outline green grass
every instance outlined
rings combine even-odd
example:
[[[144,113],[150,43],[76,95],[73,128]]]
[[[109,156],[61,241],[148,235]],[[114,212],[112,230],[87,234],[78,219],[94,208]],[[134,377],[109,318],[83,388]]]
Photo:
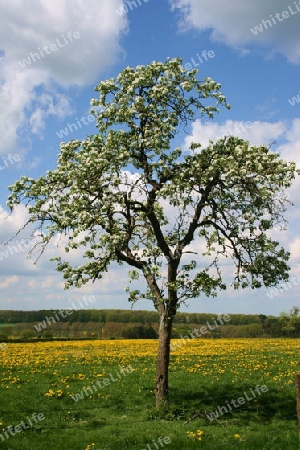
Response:
[[[171,364],[170,375],[171,403],[159,412],[154,406],[155,357],[150,355],[138,356],[129,354],[109,356],[95,355],[90,344],[80,343],[83,354],[72,353],[72,343],[67,353],[63,348],[54,355],[55,348],[55,343],[39,345],[43,350],[45,365],[41,360],[34,369],[34,362],[38,361],[33,350],[37,344],[11,344],[7,352],[0,354],[0,365],[2,376],[0,395],[0,431],[10,425],[16,425],[34,413],[43,413],[45,418],[22,432],[0,442],[0,450],[85,450],[89,444],[96,443],[95,450],[155,450],[163,448],[169,450],[215,449],[228,450],[234,449],[249,450],[296,450],[300,448],[297,432],[295,386],[268,381],[268,392],[260,396],[257,402],[248,402],[213,422],[209,421],[205,414],[248,392],[257,385],[262,385],[262,372],[252,373],[251,378],[234,383],[229,371],[221,376],[209,376],[187,371],[191,360],[178,357],[176,364]],[[84,399],[76,403],[68,393],[76,394],[95,383],[99,373],[112,374],[115,381],[102,388],[96,387],[91,395],[84,395]],[[295,356],[278,351],[263,354],[272,361],[278,357],[278,373]],[[117,378],[118,361],[125,366],[130,364],[134,371]],[[156,448],[154,444],[160,436],[171,438],[171,443]],[[204,431],[201,441],[191,440],[186,432]],[[14,364],[17,349],[24,349],[21,364]],[[229,354],[225,364],[235,365],[235,357]],[[219,357],[211,358],[216,364],[224,362]],[[54,392],[54,396],[44,396],[50,389]],[[28,352],[29,364],[25,363],[24,356]],[[1,367],[1,357],[6,360]],[[57,393],[60,389],[63,393],[61,397]],[[9,352],[14,352],[11,360]]]

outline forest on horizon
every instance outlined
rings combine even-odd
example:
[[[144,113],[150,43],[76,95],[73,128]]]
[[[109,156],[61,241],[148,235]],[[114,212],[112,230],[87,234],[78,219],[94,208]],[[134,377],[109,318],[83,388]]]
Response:
[[[23,311],[11,310],[0,310],[0,340],[5,342],[9,340],[49,339],[111,339],[134,338],[157,338],[158,324],[158,317],[156,311],[140,310],[130,310],[110,309],[106,310],[92,309],[69,310],[67,315],[66,310],[56,310]],[[279,317],[262,314],[224,314],[220,315],[209,313],[186,313],[178,312],[175,317],[172,334],[172,338],[180,338],[195,330],[204,330],[200,334],[201,338],[234,338],[257,337],[300,337],[300,319],[297,308],[288,313],[281,313]]]

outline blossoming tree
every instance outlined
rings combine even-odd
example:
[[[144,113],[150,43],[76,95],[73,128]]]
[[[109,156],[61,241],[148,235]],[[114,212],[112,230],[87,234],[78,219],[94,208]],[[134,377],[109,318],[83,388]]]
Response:
[[[205,148],[194,142],[187,152],[175,145],[175,139],[197,117],[213,118],[219,106],[229,107],[220,91],[220,85],[209,78],[199,81],[196,76],[198,70],[184,71],[181,58],[154,63],[145,66],[127,67],[117,77],[98,83],[99,98],[93,100],[98,132],[82,141],[74,140],[62,144],[56,169],[48,172],[37,180],[23,176],[11,186],[8,205],[12,211],[21,202],[27,206],[29,215],[28,224],[35,224],[40,231],[40,252],[58,234],[68,236],[65,252],[76,249],[83,257],[81,266],[73,265],[67,258],[55,258],[58,270],[62,272],[66,287],[80,287],[86,283],[100,279],[113,262],[130,266],[129,276],[133,286],[127,289],[130,302],[144,297],[152,302],[159,315],[159,335],[156,382],[156,402],[159,406],[168,399],[168,373],[172,322],[177,310],[184,300],[202,295],[214,296],[227,285],[222,269],[226,257],[232,259],[232,284],[234,288],[270,286],[288,278],[288,253],[269,237],[268,230],[282,222],[287,202],[285,191],[291,184],[297,172],[295,164],[281,159],[279,155],[263,145],[253,146],[238,137],[230,136],[211,143]],[[145,289],[141,289],[141,276],[145,281]]]

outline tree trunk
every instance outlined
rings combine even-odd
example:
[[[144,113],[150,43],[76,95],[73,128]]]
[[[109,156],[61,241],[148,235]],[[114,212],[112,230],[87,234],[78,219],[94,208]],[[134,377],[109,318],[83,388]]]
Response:
[[[158,352],[157,361],[156,384],[156,406],[159,407],[166,403],[168,400],[169,389],[168,384],[168,374],[170,354],[170,346],[172,327],[173,318],[169,317],[167,313],[160,316],[159,337]]]

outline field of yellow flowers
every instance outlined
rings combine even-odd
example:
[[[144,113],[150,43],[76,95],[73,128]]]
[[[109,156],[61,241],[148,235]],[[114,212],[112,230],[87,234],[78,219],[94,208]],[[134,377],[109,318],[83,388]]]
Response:
[[[116,340],[56,342],[9,344],[0,351],[1,382],[0,387],[0,449],[45,450],[57,449],[62,450],[116,450],[199,449],[233,449],[238,447],[244,449],[298,449],[295,382],[295,374],[300,372],[300,341],[296,339],[245,339],[235,340],[213,339],[192,339],[188,341],[175,339],[176,349],[171,353],[170,376],[170,405],[158,413],[154,407],[154,389],[157,340]],[[265,386],[264,392],[254,390],[260,386]],[[244,398],[243,402],[237,403],[237,398]],[[219,412],[215,418],[211,412]]]

